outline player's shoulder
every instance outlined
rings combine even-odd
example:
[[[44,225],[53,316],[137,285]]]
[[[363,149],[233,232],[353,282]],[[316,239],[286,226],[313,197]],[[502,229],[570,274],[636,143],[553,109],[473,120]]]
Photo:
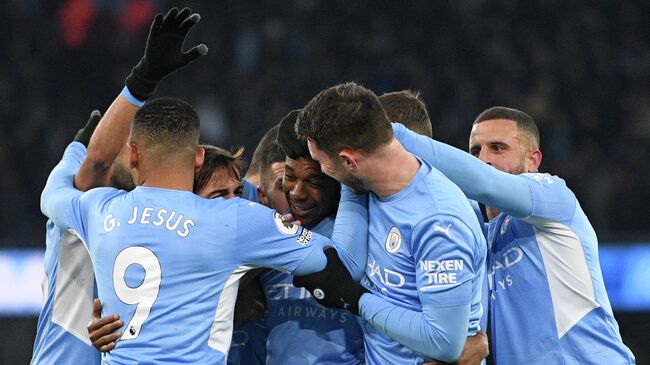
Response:
[[[81,200],[85,202],[96,202],[110,200],[118,196],[123,195],[129,193],[126,191],[110,187],[98,187],[89,190],[85,192],[81,195]]]
[[[556,175],[552,175],[548,173],[523,173],[519,175],[526,180],[534,195],[538,198],[548,196],[557,197],[559,194],[566,199],[572,198],[575,199],[575,195],[567,185],[565,180]]]
[[[237,211],[240,216],[253,218],[258,217],[262,214],[267,215],[275,212],[275,211],[259,203],[240,198],[229,199],[235,204]]]
[[[566,183],[565,180],[556,175],[552,175],[547,173],[534,172],[536,173],[523,173],[519,175],[527,179],[535,182],[539,184],[546,185],[550,186],[555,184],[559,186],[566,187]]]

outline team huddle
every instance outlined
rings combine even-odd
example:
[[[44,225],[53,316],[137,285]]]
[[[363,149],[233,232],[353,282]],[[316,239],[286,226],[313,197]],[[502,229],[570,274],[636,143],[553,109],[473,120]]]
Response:
[[[494,364],[635,364],[634,356],[623,343],[607,297],[600,268],[596,235],[573,193],[561,178],[538,171],[542,159],[537,125],[524,111],[495,106],[480,113],[473,124],[467,153],[432,138],[431,120],[417,93],[402,90],[379,96],[354,82],[328,87],[267,131],[257,147],[247,172],[242,171],[242,149],[233,152],[199,142],[200,119],[190,104],[172,97],[152,98],[161,79],[208,53],[203,43],[183,52],[184,38],[201,17],[188,8],[174,9],[153,19],[144,55],[125,80],[124,88],[103,116],[94,111],[51,173],[41,196],[41,209],[49,219],[47,223],[44,298],[31,364],[481,364],[489,354]]]

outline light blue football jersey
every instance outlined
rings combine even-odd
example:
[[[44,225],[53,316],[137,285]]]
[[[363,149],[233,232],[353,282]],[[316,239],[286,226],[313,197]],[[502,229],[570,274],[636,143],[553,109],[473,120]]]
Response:
[[[72,365],[81,364],[98,365],[101,361],[101,355],[91,344],[86,327],[91,320],[92,302],[95,295],[95,283],[93,269],[89,253],[81,240],[75,235],[56,226],[52,221],[48,220],[46,228],[46,248],[44,260],[45,272],[43,287],[45,301],[39,317],[31,364],[36,365]]]
[[[488,266],[491,334],[494,360],[498,364],[635,364],[634,356],[622,341],[605,288],[598,258],[597,236],[574,195],[562,179],[546,174],[522,174],[532,191],[533,211],[529,217],[520,219],[503,212],[490,222]]]
[[[431,163],[459,186],[470,198],[480,200],[487,205],[500,209],[502,213],[491,221],[488,228],[488,269],[491,347],[496,364],[635,364],[634,356],[622,342],[605,288],[598,258],[598,246],[596,234],[573,193],[559,177],[539,173],[515,175],[501,172],[464,152],[445,144],[409,131],[402,125],[393,123],[393,129],[398,139],[406,149]]]
[[[266,354],[266,338],[268,334],[265,317],[245,323],[238,327],[234,328],[232,338],[231,347],[229,351],[227,362],[228,365],[252,365],[265,364]],[[259,203],[259,197],[257,191],[257,186],[247,179],[243,179],[243,194],[242,198],[254,202]]]
[[[333,245],[330,240],[301,227],[284,222],[277,213],[261,205],[237,198],[229,199],[203,199],[190,192],[139,186],[131,192],[107,188],[97,188],[83,194],[72,187],[73,176],[83,157],[82,144],[73,143],[67,148],[62,160],[51,174],[41,199],[42,209],[57,225],[70,229],[87,245],[92,259],[99,294],[105,313],[118,313],[125,324],[120,330],[124,334],[115,349],[106,354],[104,361],[108,364],[130,364],[146,360],[153,363],[224,364],[231,341],[234,306],[240,276],[252,268],[261,266],[292,272],[299,266],[306,273],[322,270],[324,263],[323,247]]]
[[[292,285],[292,276],[275,270],[266,270],[260,277],[267,299],[266,323],[268,328],[267,353],[266,365],[291,365],[314,364],[334,365],[343,364],[355,365],[362,363],[364,358],[363,345],[363,333],[360,323],[360,318],[345,310],[326,308],[317,303],[305,288],[297,288]],[[331,216],[324,219],[314,227],[312,231],[327,237],[331,236],[335,218]]]
[[[369,199],[369,216],[368,257],[364,286],[396,306],[419,312],[425,307],[430,308],[454,306],[471,302],[467,332],[471,335],[480,329],[480,321],[483,311],[481,304],[481,292],[484,275],[486,247],[485,240],[475,214],[469,202],[459,189],[444,176],[425,162],[421,161],[420,169],[409,185],[399,192],[383,200],[371,193]],[[366,364],[419,364],[427,360],[425,356],[391,339],[372,324],[364,320]],[[463,286],[467,290],[463,295],[449,294],[450,290]],[[367,308],[363,307],[362,313],[365,320]]]

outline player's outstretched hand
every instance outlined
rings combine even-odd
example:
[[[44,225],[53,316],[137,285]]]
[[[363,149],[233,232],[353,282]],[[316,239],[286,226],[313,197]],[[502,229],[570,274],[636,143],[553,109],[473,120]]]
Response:
[[[101,314],[101,303],[99,299],[95,298],[93,302],[93,306],[92,319],[87,328],[90,340],[96,349],[102,352],[107,352],[115,348],[116,341],[121,337],[122,333],[116,332],[123,324],[118,315],[116,314],[100,318]]]
[[[359,307],[358,303],[361,296],[368,291],[358,283],[354,281],[351,275],[340,259],[337,252],[334,248],[329,247],[324,250],[327,260],[327,264],[325,269],[319,272],[303,276],[294,276],[293,281],[293,285],[297,287],[304,287],[310,292],[317,302],[326,307],[346,309],[357,315],[359,314]]]
[[[91,114],[86,124],[83,128],[79,129],[74,138],[74,141],[81,142],[84,146],[88,147],[89,142],[91,137],[95,130],[98,124],[101,119],[101,114],[98,110],[94,110]]]
[[[147,100],[154,92],[157,85],[163,77],[185,66],[194,60],[208,53],[208,47],[204,44],[197,45],[186,52],[183,51],[183,44],[189,31],[201,18],[198,13],[192,13],[191,9],[186,7],[181,10],[175,7],[164,14],[158,13],[151,24],[144,55],[126,79],[126,84],[131,94],[141,101]]]

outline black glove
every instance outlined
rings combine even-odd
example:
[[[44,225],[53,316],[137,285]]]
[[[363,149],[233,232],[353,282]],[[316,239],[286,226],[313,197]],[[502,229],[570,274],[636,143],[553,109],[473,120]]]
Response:
[[[305,287],[320,304],[329,308],[338,308],[348,310],[356,315],[359,315],[359,307],[358,303],[362,294],[369,292],[365,288],[353,280],[349,272],[340,259],[334,248],[329,247],[324,250],[327,260],[327,264],[325,269],[319,272],[303,276],[294,276],[292,284],[296,287]]]
[[[82,143],[84,146],[88,147],[89,142],[91,137],[95,130],[98,124],[101,119],[101,114],[98,110],[94,110],[91,114],[86,124],[83,128],[79,129],[74,138],[74,141]]]
[[[154,92],[158,84],[163,77],[185,66],[194,60],[206,54],[209,48],[203,43],[184,53],[182,47],[188,31],[200,20],[200,15],[196,13],[192,14],[190,9],[186,7],[180,11],[175,7],[168,11],[166,15],[158,13],[151,25],[143,58],[139,62],[133,69],[125,81],[126,85],[133,96],[142,101],[147,100]]]

